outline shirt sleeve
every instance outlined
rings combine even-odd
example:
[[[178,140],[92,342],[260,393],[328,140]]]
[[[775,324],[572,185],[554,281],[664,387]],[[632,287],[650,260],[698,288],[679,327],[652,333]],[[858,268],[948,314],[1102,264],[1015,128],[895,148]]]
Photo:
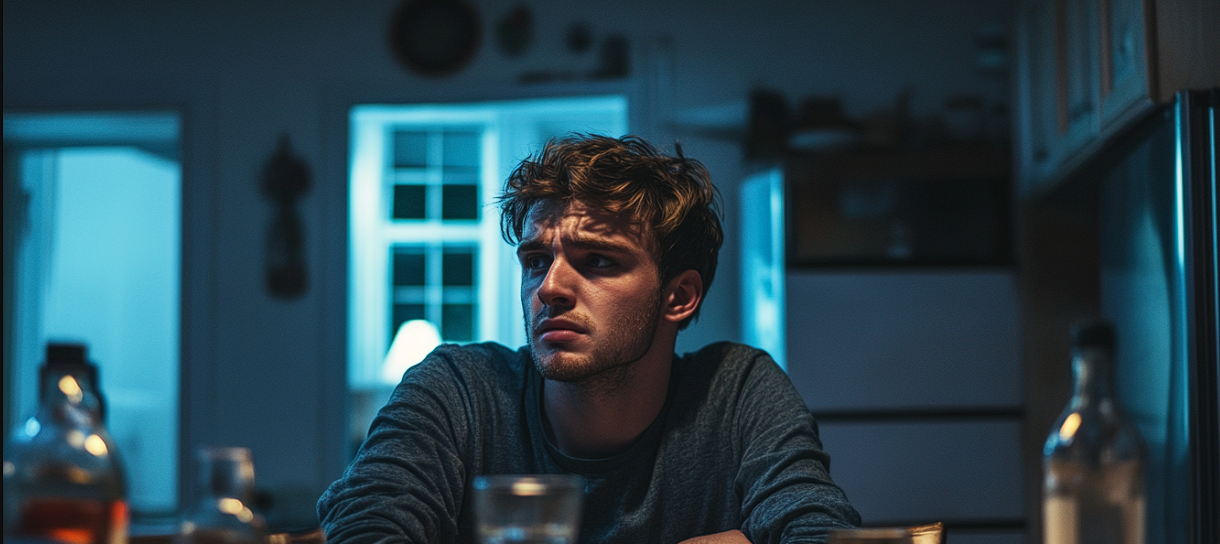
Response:
[[[439,349],[408,370],[372,423],[369,436],[342,477],[328,488],[318,503],[318,513],[329,543],[407,542],[414,543],[443,543],[455,541],[458,530],[458,516],[463,500],[466,472],[461,453],[466,438],[462,430],[470,428],[467,386],[452,361]]]
[[[786,375],[766,353],[752,349],[751,359],[742,378],[736,428],[743,455],[736,478],[737,488],[742,491],[742,532],[755,544],[825,542],[829,530],[839,527],[852,527],[860,525],[860,515],[850,504],[844,491],[836,485],[829,475],[829,457],[822,447],[816,423],[799,394]]]

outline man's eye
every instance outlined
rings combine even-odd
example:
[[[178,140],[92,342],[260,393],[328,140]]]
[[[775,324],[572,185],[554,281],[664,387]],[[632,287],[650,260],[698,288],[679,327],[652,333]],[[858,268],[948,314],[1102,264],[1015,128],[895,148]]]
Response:
[[[534,254],[533,256],[528,256],[523,259],[523,263],[525,264],[526,268],[533,269],[545,268],[548,263],[546,258]]]
[[[612,260],[603,256],[597,255],[592,255],[587,260],[588,266],[596,268],[604,268],[617,264]]]

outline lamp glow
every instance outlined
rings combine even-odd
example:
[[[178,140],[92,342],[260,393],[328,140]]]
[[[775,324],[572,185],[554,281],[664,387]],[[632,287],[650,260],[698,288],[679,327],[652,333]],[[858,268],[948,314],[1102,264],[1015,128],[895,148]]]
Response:
[[[410,320],[403,323],[396,333],[383,363],[381,377],[384,382],[392,385],[398,383],[407,369],[420,361],[441,343],[441,338],[436,326],[427,320]]]

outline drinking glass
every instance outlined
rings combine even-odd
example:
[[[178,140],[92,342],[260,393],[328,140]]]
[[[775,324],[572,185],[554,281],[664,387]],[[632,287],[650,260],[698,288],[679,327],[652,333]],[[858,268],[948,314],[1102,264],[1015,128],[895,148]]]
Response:
[[[501,475],[476,477],[473,484],[473,496],[478,536],[482,544],[574,544],[577,540],[584,496],[583,481],[578,475]]]
[[[197,468],[199,481],[196,499],[190,510],[185,511],[176,540],[176,544],[261,544],[264,539],[265,529],[263,519],[251,509],[254,492],[254,471],[251,451],[246,448],[205,447],[199,451]]]

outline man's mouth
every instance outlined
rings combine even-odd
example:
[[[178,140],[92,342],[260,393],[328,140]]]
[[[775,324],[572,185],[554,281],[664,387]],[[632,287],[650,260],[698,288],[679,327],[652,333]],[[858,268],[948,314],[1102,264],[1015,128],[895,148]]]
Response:
[[[584,325],[572,320],[560,318],[547,318],[539,322],[535,328],[535,334],[539,341],[544,342],[566,342],[574,340],[585,334],[588,330]]]

